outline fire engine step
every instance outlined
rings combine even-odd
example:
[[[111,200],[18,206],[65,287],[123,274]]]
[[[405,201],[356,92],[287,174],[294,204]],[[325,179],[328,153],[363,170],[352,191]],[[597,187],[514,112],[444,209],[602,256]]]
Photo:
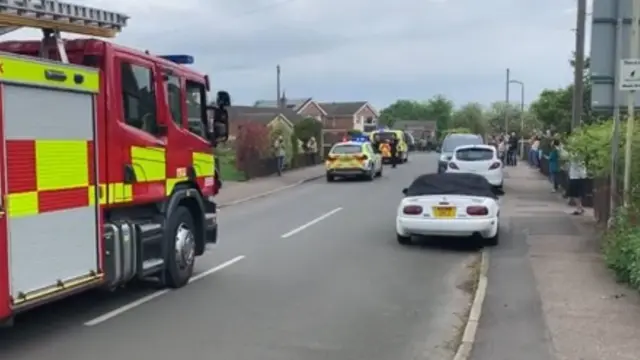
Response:
[[[165,242],[164,239],[164,230],[161,224],[157,223],[148,223],[137,226],[138,250],[138,264],[137,275],[139,279],[145,278],[153,276],[158,276],[164,269],[165,262],[163,258]]]

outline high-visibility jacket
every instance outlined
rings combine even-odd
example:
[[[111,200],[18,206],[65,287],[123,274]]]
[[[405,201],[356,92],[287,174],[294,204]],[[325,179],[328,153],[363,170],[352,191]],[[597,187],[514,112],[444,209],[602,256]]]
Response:
[[[391,155],[391,146],[387,143],[382,143],[379,145],[379,149],[382,154],[383,157],[390,157]]]

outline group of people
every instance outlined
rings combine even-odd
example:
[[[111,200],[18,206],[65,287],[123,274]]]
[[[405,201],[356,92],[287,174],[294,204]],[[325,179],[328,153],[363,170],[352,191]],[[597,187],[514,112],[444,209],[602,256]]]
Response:
[[[503,166],[517,166],[518,150],[520,139],[514,131],[510,134],[503,134],[492,136],[488,143],[495,145],[498,151],[498,154],[503,163]]]
[[[276,160],[277,172],[278,176],[281,176],[286,164],[286,144],[284,139],[282,135],[279,135],[275,140],[273,144],[273,149]],[[302,151],[308,156],[310,164],[315,164],[317,153],[318,155],[318,145],[316,140],[314,137],[310,137],[305,143],[300,140],[298,146],[300,151]]]
[[[541,146],[542,135],[534,135],[529,141],[531,145],[528,155],[528,161],[529,165],[537,169],[541,168],[541,161],[543,158],[547,161],[548,167],[549,179],[552,185],[552,192],[557,192],[560,188],[560,174],[563,167],[563,159],[568,159],[568,162],[564,163],[567,171],[568,179],[567,189],[565,194],[576,207],[573,215],[580,215],[584,213],[584,209],[582,203],[582,199],[586,192],[588,183],[588,174],[584,162],[580,159],[571,156],[563,148],[562,144],[557,135],[553,136],[547,134],[550,140],[550,145],[548,151],[544,152]]]

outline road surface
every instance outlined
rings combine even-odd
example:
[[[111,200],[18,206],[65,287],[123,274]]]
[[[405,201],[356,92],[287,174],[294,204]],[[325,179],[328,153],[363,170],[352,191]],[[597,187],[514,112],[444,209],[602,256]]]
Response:
[[[430,153],[412,156],[411,162],[396,169],[385,167],[383,178],[370,182],[327,183],[321,180],[261,199],[223,209],[220,215],[220,245],[198,261],[196,281],[179,291],[133,290],[116,294],[92,294],[80,296],[28,313],[18,318],[15,328],[0,331],[0,358],[15,360],[47,359],[52,360],[172,359],[207,360],[314,360],[318,359],[357,360],[445,359],[451,355],[451,343],[468,299],[459,286],[468,276],[466,265],[474,255],[474,251],[429,246],[401,247],[395,241],[394,214],[403,189],[418,174],[435,171],[436,157]]]

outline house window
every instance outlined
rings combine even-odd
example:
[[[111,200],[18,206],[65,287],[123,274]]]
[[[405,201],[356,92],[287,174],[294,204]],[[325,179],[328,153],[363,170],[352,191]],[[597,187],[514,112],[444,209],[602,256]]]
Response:
[[[125,62],[121,62],[121,69],[122,97],[123,113],[124,119],[126,124],[154,135],[158,134],[158,125],[157,121],[155,91],[153,84],[153,78],[151,69],[146,67]]]
[[[322,116],[320,115],[316,115],[314,118],[318,121],[322,121]]]
[[[373,124],[374,122],[374,121],[373,117],[367,117],[366,120],[366,124]]]

